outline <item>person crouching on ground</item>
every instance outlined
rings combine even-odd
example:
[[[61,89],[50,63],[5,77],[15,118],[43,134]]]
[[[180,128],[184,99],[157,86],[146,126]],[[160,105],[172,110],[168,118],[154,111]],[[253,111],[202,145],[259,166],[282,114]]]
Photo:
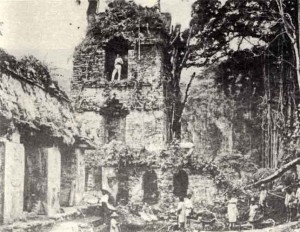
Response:
[[[118,215],[115,211],[113,214],[112,212],[110,223],[110,232],[121,232],[119,225],[119,223],[117,219],[118,217]]]
[[[234,196],[228,198],[231,199],[228,202],[227,210],[229,225],[229,229],[233,229],[235,225],[236,221],[237,223],[238,213],[237,202],[238,202],[237,198]]]

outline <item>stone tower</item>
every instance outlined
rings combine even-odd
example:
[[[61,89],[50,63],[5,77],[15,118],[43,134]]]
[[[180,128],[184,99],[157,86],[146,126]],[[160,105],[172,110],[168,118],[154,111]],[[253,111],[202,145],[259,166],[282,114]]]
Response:
[[[106,11],[98,14],[93,10],[88,11],[88,30],[85,40],[75,49],[74,60],[74,70],[72,84],[72,94],[77,120],[81,123],[81,128],[85,128],[88,132],[87,136],[91,138],[99,145],[108,143],[113,140],[122,141],[134,148],[145,148],[149,150],[159,150],[165,147],[167,132],[167,118],[165,112],[165,83],[167,70],[165,62],[167,39],[169,33],[171,18],[169,14],[162,13],[156,8],[143,8],[130,1],[123,1],[119,0],[111,3]],[[117,74],[112,77],[116,64],[117,55],[122,59],[120,81]]]

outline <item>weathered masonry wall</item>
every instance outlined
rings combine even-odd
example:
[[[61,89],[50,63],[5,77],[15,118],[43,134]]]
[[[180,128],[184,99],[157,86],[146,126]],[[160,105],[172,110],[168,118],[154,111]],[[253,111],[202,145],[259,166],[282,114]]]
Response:
[[[148,150],[158,150],[164,148],[166,142],[165,133],[166,135],[165,114],[161,111],[140,111],[134,110],[129,113],[125,118],[121,120],[119,129],[121,136],[115,140],[124,141],[128,145],[133,148],[142,148],[144,147]],[[85,112],[76,114],[77,120],[81,122],[81,128],[89,133],[89,137],[93,138],[98,144],[105,144],[108,140],[108,125],[107,120],[112,120],[109,118],[107,119],[98,113],[94,112]]]
[[[43,214],[51,216],[60,212],[61,182],[75,182],[76,186],[73,205],[79,204],[84,190],[84,171],[83,150],[73,150],[75,141],[85,141],[89,138],[83,138],[79,133],[80,129],[76,123],[68,100],[55,95],[54,92],[50,93],[51,87],[47,90],[42,86],[11,70],[6,70],[1,62],[1,67],[0,82],[0,194],[0,222],[5,223],[10,223],[24,216],[24,211],[39,214]],[[62,153],[63,160],[67,160],[69,155],[74,156],[75,163],[71,165],[75,171],[72,176],[61,175],[61,161],[62,159],[60,149],[63,146],[75,151],[71,154],[66,153]],[[64,191],[71,191],[71,186],[64,186]]]
[[[114,135],[115,139],[126,142],[130,146],[137,148],[145,147],[150,150],[163,148],[166,140],[166,117],[163,110],[165,107],[162,78],[163,80],[163,61],[164,57],[161,45],[149,44],[141,44],[140,53],[136,47],[130,47],[128,53],[128,80],[123,80],[119,83],[110,83],[106,80],[105,71],[105,49],[99,45],[87,45],[83,43],[81,47],[79,46],[75,54],[74,61],[74,78],[72,83],[73,89],[73,98],[77,111],[75,120],[79,122],[82,134],[86,131],[88,137],[93,139],[96,144],[104,144],[110,142],[113,132],[112,130],[119,131],[119,134]],[[102,108],[106,106],[107,100],[113,97],[130,111],[126,117],[114,118],[102,116],[100,112]],[[111,128],[112,124],[120,124],[115,128]]]
[[[15,142],[10,142],[6,141],[4,142],[0,142],[0,218],[1,222],[6,223],[11,222],[18,218],[22,217],[23,211],[23,200],[24,178],[24,170],[25,166],[24,153],[24,147],[22,144]]]
[[[26,199],[26,209],[30,212],[38,210],[36,213],[46,214],[50,216],[55,214],[59,212],[60,206],[59,202],[60,196],[61,165],[61,155],[57,147],[45,148],[38,148],[34,147],[29,150],[26,150],[26,181],[25,183],[26,187],[25,191]],[[37,205],[39,201],[42,205]],[[36,207],[40,207],[37,210]]]
[[[14,75],[8,75],[2,73],[0,77],[0,106],[1,110],[0,115],[8,121],[14,121],[14,123],[21,127],[27,131],[37,131],[41,128],[50,136],[55,138],[62,139],[67,143],[74,143],[74,135],[78,134],[76,124],[74,121],[72,113],[70,110],[69,103],[56,97],[52,96],[41,88],[20,79]],[[21,135],[25,130],[20,130]]]
[[[165,122],[166,120],[165,115],[162,111],[142,112],[136,111],[132,111],[126,118],[126,143],[132,147],[136,148],[140,148],[144,147],[148,150],[159,150],[163,149],[166,143],[166,137],[165,139],[166,131],[166,127]]]
[[[74,60],[74,68],[72,84],[72,99],[76,101],[82,94],[82,87],[98,87],[102,84],[107,83],[107,75],[105,72],[105,49],[103,45],[92,44],[88,44],[84,41],[75,51]],[[142,44],[139,52],[137,47],[130,47],[128,51],[128,75],[127,80],[131,80],[133,79],[141,81],[145,83],[149,83],[155,86],[162,81],[163,68],[163,61],[164,57],[161,45],[149,44]]]
[[[157,200],[149,204],[157,204],[163,209],[167,209],[169,210],[177,207],[178,198],[173,194],[174,188],[174,179],[175,171],[170,169],[163,171],[158,168],[151,169],[156,177],[155,181],[157,193],[154,187],[145,191],[155,191],[151,194],[157,194]],[[216,199],[217,189],[212,180],[206,176],[190,174],[188,169],[184,171],[187,173],[188,179],[187,192],[192,193],[196,209],[200,209],[202,204],[213,205]],[[133,169],[127,170],[128,174],[128,183],[123,183],[123,185],[128,186],[128,199],[131,204],[141,205],[145,200],[145,192],[143,179],[149,184],[149,179],[144,179],[145,175],[149,171],[144,168],[135,168]],[[116,177],[118,177],[116,168],[108,167],[102,167],[102,188],[108,190],[112,196],[116,197],[121,189],[117,187],[122,185],[121,180]]]
[[[60,202],[61,206],[69,206],[80,205],[82,202],[85,190],[85,171],[84,154],[84,150],[78,148],[72,149],[64,149],[61,153],[67,153],[67,155],[62,156],[61,163],[62,168],[61,183],[61,187]]]

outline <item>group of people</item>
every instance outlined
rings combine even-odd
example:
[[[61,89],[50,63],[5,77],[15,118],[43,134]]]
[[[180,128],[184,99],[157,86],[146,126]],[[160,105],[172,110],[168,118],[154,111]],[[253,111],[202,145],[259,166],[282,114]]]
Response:
[[[177,209],[178,223],[179,227],[181,230],[185,230],[190,224],[190,217],[192,213],[193,209],[192,194],[190,193],[188,193],[186,198],[184,197],[179,197],[179,201]]]
[[[288,186],[282,189],[283,192],[285,192],[285,196],[283,198],[285,208],[286,222],[290,222],[294,217],[299,217],[300,213],[300,181],[296,187]],[[280,195],[273,194],[267,190],[265,184],[261,184],[260,189],[258,203],[253,196],[250,201],[249,208],[249,215],[248,219],[249,223],[253,223],[257,219],[256,216],[260,213],[263,218],[268,207],[267,200],[268,195],[274,195],[275,197],[282,198]],[[227,207],[227,211],[229,224],[229,228],[234,227],[237,220],[239,216],[239,213],[237,205],[238,201],[236,196],[230,196]]]
[[[284,203],[286,208],[287,216],[287,222],[291,221],[294,217],[294,216],[299,217],[300,211],[300,181],[297,186],[297,187],[288,186],[282,190],[285,191],[285,196]]]
[[[248,212],[248,222],[250,223],[254,223],[256,219],[257,220],[256,216],[258,215],[258,211],[263,218],[265,211],[267,207],[267,201],[266,201],[268,193],[265,185],[263,183],[260,187],[259,197],[258,202],[253,196],[250,200]],[[228,195],[227,213],[229,225],[229,229],[231,229],[236,226],[235,225],[239,217],[238,203],[238,199],[236,194]]]

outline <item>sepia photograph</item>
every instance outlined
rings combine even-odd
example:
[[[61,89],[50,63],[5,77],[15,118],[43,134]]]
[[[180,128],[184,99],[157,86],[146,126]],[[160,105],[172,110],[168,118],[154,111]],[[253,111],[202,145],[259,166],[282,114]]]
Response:
[[[216,231],[283,232],[300,232],[300,0],[0,0],[0,232],[191,232]]]

